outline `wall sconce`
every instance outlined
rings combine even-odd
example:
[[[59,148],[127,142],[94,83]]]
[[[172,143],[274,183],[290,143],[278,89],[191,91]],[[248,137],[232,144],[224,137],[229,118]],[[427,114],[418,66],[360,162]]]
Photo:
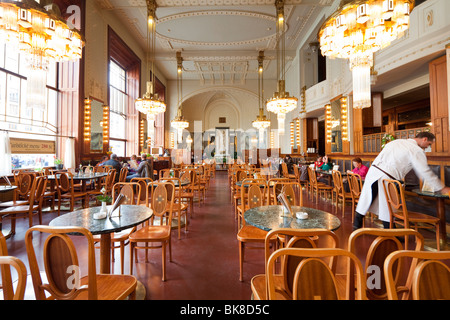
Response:
[[[103,143],[105,144],[109,144],[109,140],[110,130],[109,131],[110,123],[110,118],[109,120],[110,113],[109,106],[105,105],[103,107]]]
[[[170,132],[170,149],[174,149],[175,147],[175,136],[174,132]]]
[[[275,145],[275,140],[274,131],[271,131],[270,136],[270,148],[273,149]]]
[[[294,148],[295,142],[295,122],[291,122],[290,125],[290,139],[291,149]]]
[[[348,110],[347,97],[342,97],[340,101],[341,103],[341,122],[342,140],[344,141],[348,141]]]
[[[331,104],[327,104],[325,107],[326,126],[326,139],[327,143],[331,143],[332,141],[332,130],[331,111]]]
[[[140,122],[139,136],[139,140],[140,150],[143,150],[144,148],[145,141],[144,140],[144,134],[145,130],[144,125],[145,127],[145,121],[142,119]]]
[[[300,152],[301,146],[301,134],[300,123],[300,119],[298,119],[296,120],[297,124],[297,148]]]
[[[89,142],[91,139],[91,105],[92,101],[90,99],[86,98],[84,102],[85,102],[84,113],[84,140],[85,142]]]

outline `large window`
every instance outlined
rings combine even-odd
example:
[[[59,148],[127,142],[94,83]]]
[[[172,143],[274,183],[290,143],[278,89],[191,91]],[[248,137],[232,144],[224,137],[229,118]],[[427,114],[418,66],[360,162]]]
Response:
[[[110,147],[112,148],[112,152],[121,157],[126,156],[126,114],[128,97],[127,92],[127,84],[126,70],[113,61],[111,59],[110,64],[110,72],[109,76],[110,92]]]
[[[16,47],[4,44],[0,44],[0,128],[10,132],[9,136],[12,138],[33,139],[46,140],[55,142],[56,138],[52,136],[57,134],[57,105],[58,101],[57,74],[57,63],[50,64],[47,79],[45,94],[45,109],[29,108],[27,102],[27,83],[28,71],[26,58]],[[54,165],[54,155],[26,154],[12,154],[13,169],[22,168],[35,168]]]

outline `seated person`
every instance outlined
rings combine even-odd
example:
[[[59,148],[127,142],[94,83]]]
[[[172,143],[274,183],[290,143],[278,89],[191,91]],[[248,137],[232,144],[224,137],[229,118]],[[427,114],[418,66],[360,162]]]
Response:
[[[293,174],[294,172],[293,166],[294,162],[290,155],[286,155],[284,159],[285,164],[286,163],[288,171],[289,174]]]
[[[133,173],[138,169],[139,164],[137,160],[137,156],[136,155],[132,155],[130,159],[127,163],[129,166],[129,175],[131,171],[132,174]]]
[[[102,156],[102,157],[99,163],[96,164],[96,167],[101,166],[107,161],[108,161],[108,157],[109,156],[106,155]]]
[[[315,162],[314,165],[314,170],[316,170],[324,164],[323,159],[322,155],[321,157],[320,155]]]
[[[135,173],[127,176],[126,181],[129,181],[134,178],[141,177],[148,177],[152,179],[153,180],[154,179],[153,172],[153,168],[151,162],[147,161],[147,155],[145,154],[141,154],[141,161]]]
[[[317,168],[323,171],[327,171],[332,170],[333,166],[332,161],[331,163],[331,159],[330,161],[327,156],[323,157],[323,164]]]
[[[109,165],[116,169],[116,176],[115,181],[118,182],[120,174],[121,168],[122,168],[122,164],[119,162],[118,157],[116,154],[111,154],[111,159],[103,163],[103,167],[105,165]]]
[[[352,171],[347,171],[347,173],[354,173],[360,175],[362,180],[364,180],[366,176],[369,169],[368,168],[368,167],[362,164],[362,160],[359,158],[354,158],[352,161],[354,168]]]

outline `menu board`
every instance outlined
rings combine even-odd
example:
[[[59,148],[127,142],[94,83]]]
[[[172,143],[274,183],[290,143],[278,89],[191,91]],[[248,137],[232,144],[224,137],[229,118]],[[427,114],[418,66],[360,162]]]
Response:
[[[11,150],[11,154],[55,154],[56,150],[55,141],[37,140],[30,139],[26,139],[10,138]]]

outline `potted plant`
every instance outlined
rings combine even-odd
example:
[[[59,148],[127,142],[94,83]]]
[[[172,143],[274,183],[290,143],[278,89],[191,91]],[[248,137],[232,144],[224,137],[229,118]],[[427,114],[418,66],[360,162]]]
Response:
[[[394,135],[386,133],[382,138],[381,143],[381,149],[385,149],[384,148],[386,145],[388,143],[395,140],[395,139]]]
[[[106,218],[107,214],[107,203],[110,202],[111,202],[112,198],[106,194],[106,190],[104,187],[99,191],[103,194],[98,196],[97,195],[96,199],[101,202],[102,205],[99,213],[94,213],[94,219],[101,219]]]
[[[62,160],[57,158],[56,157],[55,155],[54,165],[55,164],[57,170],[62,170],[64,165],[63,164]]]

